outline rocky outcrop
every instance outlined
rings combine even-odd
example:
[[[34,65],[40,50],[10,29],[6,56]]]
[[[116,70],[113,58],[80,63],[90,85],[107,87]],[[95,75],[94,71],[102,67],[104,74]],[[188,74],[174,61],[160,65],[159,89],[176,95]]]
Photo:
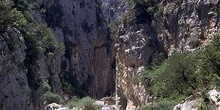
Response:
[[[201,100],[188,100],[190,101],[185,101],[184,103],[176,105],[173,110],[195,110],[199,108],[197,108],[199,104],[199,101]]]
[[[116,92],[118,95],[117,99],[119,106],[121,102],[121,109],[124,110],[127,106],[127,110],[132,110],[139,106],[146,104],[149,95],[147,89],[147,84],[142,84],[140,79],[140,75],[143,70],[148,66],[149,66],[152,60],[152,56],[157,52],[161,52],[165,53],[165,57],[169,57],[173,52],[181,52],[192,51],[198,48],[201,48],[206,45],[210,42],[214,34],[219,32],[220,21],[219,16],[220,12],[219,5],[220,5],[219,0],[181,0],[177,1],[173,0],[162,0],[154,6],[160,6],[158,12],[151,13],[138,7],[143,5],[134,2],[127,10],[131,10],[123,15],[126,19],[122,19],[120,23],[119,29],[116,36],[116,64],[117,72],[116,76],[117,84],[116,83],[117,88]],[[136,13],[131,13],[132,11]],[[141,12],[145,11],[144,13]]]
[[[140,77],[141,73],[148,64],[151,56],[152,56],[156,49],[155,49],[154,45],[149,42],[147,37],[146,36],[146,32],[142,29],[140,25],[138,25],[133,27],[129,27],[124,33],[121,29],[118,33],[122,32],[118,39],[116,44],[117,52],[116,56],[117,66],[117,76],[116,76],[118,92],[122,93],[126,96],[127,102],[128,107],[134,106],[136,106],[129,109],[130,110],[135,109],[135,107],[140,106],[146,103],[146,98],[147,96],[144,85],[142,83]],[[143,26],[148,26],[147,24]]]
[[[199,91],[198,94],[200,96],[194,97],[196,96],[191,96],[186,99],[185,100],[185,101],[177,105],[172,109],[175,110],[195,110],[199,109],[204,108],[212,110],[219,110],[220,106],[219,97],[220,92],[215,89],[214,89],[207,91],[208,90],[204,91],[201,92],[206,92],[204,93],[208,95],[207,96],[203,94],[203,96]]]
[[[60,0],[53,0],[49,1],[36,1],[39,6],[41,6],[40,9],[32,9],[32,15],[38,22],[43,23],[50,27],[58,41],[63,43],[65,47],[65,51],[63,55],[58,53],[55,65],[59,65],[57,73],[61,73],[60,74],[62,81],[65,85],[64,89],[64,93],[73,95],[84,96],[88,95],[95,98],[100,98],[104,96],[109,95],[114,91],[114,66],[113,48],[112,41],[109,37],[108,29],[102,15],[99,5],[98,1],[94,0],[90,1],[80,0],[75,1],[69,0],[64,1]],[[44,13],[42,13],[38,10],[45,10],[47,11]]]
[[[109,36],[108,30],[100,9],[98,1],[94,0],[89,1],[81,0],[74,1],[70,0],[65,1],[59,0],[53,0],[49,2],[39,2],[39,5],[43,5],[48,11],[43,15],[39,16],[35,14],[35,18],[42,18],[43,22],[49,26],[54,32],[54,34],[59,42],[63,42],[65,46],[65,54],[63,57],[61,70],[63,81],[64,82],[71,86],[71,92],[75,95],[84,96],[89,95],[95,98],[100,98],[106,95],[110,95],[114,90],[114,66],[113,48],[112,41]]]
[[[122,19],[124,12],[128,11],[127,10],[129,5],[127,1],[123,0],[101,0],[102,2],[101,8],[104,15],[104,17],[107,22],[107,23],[118,22]]]
[[[158,39],[163,42],[163,47],[164,49],[167,53],[169,55],[174,51],[178,51],[182,52],[185,51],[189,51],[199,46],[203,46],[207,44],[213,36],[215,34],[220,31],[219,30],[219,26],[220,21],[218,15],[219,17],[219,0],[197,0],[193,1],[189,0],[182,0],[177,2],[171,1],[163,1],[163,7],[164,5],[163,12],[163,19],[162,17],[163,22],[154,21],[152,24],[155,28],[157,35]]]
[[[26,46],[24,43],[24,41],[23,37],[19,31],[10,27],[8,27],[5,32],[0,34],[0,53],[1,51],[0,58],[0,86],[0,108],[6,108],[9,110],[17,109],[20,110],[34,109],[31,103],[31,97],[30,99],[31,93],[31,89],[29,88],[27,74],[27,69],[24,69],[24,62],[26,54],[25,52]]]

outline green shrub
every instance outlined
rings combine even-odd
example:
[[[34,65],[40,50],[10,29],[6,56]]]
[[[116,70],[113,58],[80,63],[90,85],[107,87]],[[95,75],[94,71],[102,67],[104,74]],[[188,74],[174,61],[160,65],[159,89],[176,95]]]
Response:
[[[81,99],[79,99],[75,97],[71,99],[67,104],[69,108],[74,108],[74,107],[78,109],[82,108],[82,110],[100,110],[100,107],[96,105],[94,105],[95,100],[94,100],[89,97],[85,97]]]
[[[48,80],[44,80],[46,81],[43,81],[42,86],[45,90],[46,91],[51,91],[51,87],[48,82]]]
[[[209,103],[202,101],[200,101],[197,107],[198,109],[199,110],[216,110],[215,106],[214,106]]]
[[[76,108],[80,105],[78,104],[80,100],[80,99],[76,97],[72,97],[72,99],[67,102],[67,106],[72,109],[73,108],[75,107]]]
[[[190,53],[176,54],[172,55],[171,57],[160,64],[160,60],[163,61],[163,59],[159,57],[159,60],[155,60],[152,64],[154,65],[143,73],[142,78],[143,76],[143,81],[148,81],[148,85],[151,87],[149,89],[151,94],[158,97],[169,98],[167,97],[173,98],[177,98],[181,96],[179,95],[186,96],[193,94],[193,92],[197,87],[197,81],[196,77],[195,72],[197,68],[197,60],[198,54],[199,53],[195,52],[194,53]]]
[[[133,10],[129,10],[131,11],[125,13],[122,18],[122,22],[127,25],[132,24],[133,24],[135,17],[135,15],[133,14],[135,14]]]
[[[13,23],[11,23],[12,25],[12,26],[17,28],[27,25],[27,21],[22,12],[21,11],[17,11],[17,9],[13,8],[15,9],[12,9],[8,16],[8,20]]]
[[[200,41],[198,37],[193,37],[192,41],[189,43],[189,46],[192,48],[196,48],[200,46]]]
[[[138,110],[172,110],[173,108],[176,104],[175,102],[166,100],[162,100],[164,101],[160,101],[149,105],[144,106],[139,108]]]
[[[201,88],[202,87],[206,87],[212,85],[216,87],[219,87],[220,85],[220,34],[216,35],[215,34],[213,41],[207,46],[206,46],[204,51],[202,53],[201,51],[200,57],[201,57],[199,61],[200,61],[199,66],[199,68],[197,72],[196,72],[199,78]]]
[[[155,59],[157,60],[154,59],[151,65],[142,75],[142,80],[148,88],[147,89],[150,94],[157,97],[161,99],[166,98],[170,99],[179,100],[184,99],[184,97],[188,97],[190,95],[196,95],[195,93],[198,91],[202,91],[211,89],[214,87],[219,88],[220,84],[220,35],[216,35],[211,43],[203,49],[203,50],[179,54],[181,53],[174,54],[169,58],[162,63],[159,63],[162,61]],[[210,105],[205,106],[206,102],[202,103],[201,102],[200,110],[205,110],[210,107],[208,106]],[[206,95],[202,95],[202,99],[207,100],[207,97],[203,97]]]
[[[54,53],[55,50],[59,48],[59,45],[53,35],[49,28],[48,28],[45,26],[34,21],[28,11],[25,11],[24,7],[27,7],[28,3],[26,0],[14,0],[15,3],[9,0],[3,0],[0,4],[2,10],[0,13],[0,31],[5,31],[5,28],[9,26],[12,27],[17,28],[22,34],[24,38],[26,46],[27,46],[27,57],[26,61],[28,62],[28,66],[31,62],[31,64],[35,64],[35,62],[40,58],[38,57],[42,55],[46,55],[49,53]],[[14,43],[13,41],[11,44]]]
[[[45,93],[44,96],[46,102],[47,103],[45,104],[56,103],[60,104],[64,102],[62,98],[57,94],[53,93],[49,91]]]

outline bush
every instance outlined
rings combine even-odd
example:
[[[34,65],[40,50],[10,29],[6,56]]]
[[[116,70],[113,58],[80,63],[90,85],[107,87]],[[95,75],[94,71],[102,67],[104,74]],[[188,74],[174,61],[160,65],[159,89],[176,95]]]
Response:
[[[199,70],[198,68],[197,74],[199,78],[201,88],[202,87],[206,87],[212,85],[216,87],[219,87],[220,85],[220,34],[216,35],[215,35],[213,40],[210,45],[207,46],[203,52],[202,51],[200,55],[201,59],[198,61],[200,61]]]
[[[148,81],[148,85],[151,87],[149,89],[151,94],[158,97],[167,98],[179,98],[181,94],[183,96],[187,96],[193,94],[193,92],[197,87],[197,81],[196,77],[195,72],[197,68],[197,60],[198,54],[199,53],[196,52],[192,53],[175,54],[168,59],[166,60],[160,66],[160,60],[155,60],[152,64],[157,66],[154,66],[145,71],[142,76],[143,76],[143,81]],[[162,61],[163,59],[159,57]]]
[[[173,108],[176,104],[175,102],[166,100],[162,100],[164,101],[160,101],[156,103],[151,104],[151,105],[144,106],[139,108],[138,110],[172,110]]]
[[[79,99],[75,97],[71,99],[67,104],[69,108],[74,108],[74,107],[78,109],[82,108],[84,110],[100,110],[100,107],[96,105],[94,105],[95,100],[94,100],[89,97],[85,97],[81,99]]]
[[[198,109],[199,110],[216,110],[216,107],[212,105],[209,103],[202,101],[200,101],[197,107]]]
[[[60,104],[64,102],[62,98],[57,94],[53,93],[49,91],[45,93],[44,96],[46,102],[47,103],[45,104],[56,103]]]

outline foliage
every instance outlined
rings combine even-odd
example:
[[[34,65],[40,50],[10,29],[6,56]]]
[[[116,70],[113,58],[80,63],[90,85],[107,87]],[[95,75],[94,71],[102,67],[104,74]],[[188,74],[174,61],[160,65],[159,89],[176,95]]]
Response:
[[[116,33],[118,29],[119,24],[116,22],[112,22],[108,24],[109,29],[110,27],[111,34],[116,35]]]
[[[135,12],[133,10],[129,10],[131,11],[125,13],[122,17],[122,22],[125,24],[132,24],[135,18],[135,14],[134,16]]]
[[[207,102],[205,102],[202,100],[201,100],[198,105],[198,107],[197,105],[198,110],[216,110],[215,106],[214,106]]]
[[[139,23],[143,24],[143,23],[152,21],[153,20],[157,20],[162,19],[163,15],[163,5],[161,4],[161,0],[129,0],[128,2],[131,7],[134,7],[125,14],[124,15],[122,21],[126,24],[138,23],[139,25]]]
[[[220,85],[220,34],[216,35],[215,35],[213,40],[210,45],[206,46],[205,50],[200,54],[201,58],[200,60],[200,64],[197,72],[196,72],[200,80],[199,80],[202,87],[206,87],[212,85],[216,87],[219,87]]]
[[[197,61],[196,59],[197,55],[196,51],[195,53],[190,53],[176,54],[172,55],[169,59],[165,60],[160,66],[155,66],[145,71],[145,73],[143,73],[143,78],[148,79],[143,81],[148,81],[148,84],[150,81],[150,92],[154,95],[158,97],[165,98],[176,98],[180,97],[180,95],[184,96],[184,95],[188,96],[188,95],[192,94],[193,90],[195,90],[198,84],[197,83],[195,74]],[[157,60],[155,60],[155,65],[157,65],[161,63],[156,63]]]
[[[172,110],[173,108],[176,104],[177,103],[173,101],[163,100],[149,105],[144,106],[139,108],[138,110]]]
[[[58,44],[49,28],[45,26],[34,21],[27,10],[28,10],[26,6],[30,4],[25,0],[12,0],[14,1],[8,0],[4,0],[0,2],[0,10],[1,8],[0,15],[0,31],[4,33],[8,27],[16,29],[17,31],[21,33],[24,39],[25,43],[26,47],[27,45],[26,54],[25,65],[27,68],[29,73],[33,75],[34,73],[32,72],[36,72],[36,62],[40,57],[47,56],[53,54],[56,50],[60,49],[60,45]],[[53,102],[58,103],[62,103],[63,101],[61,97],[57,94],[53,93],[50,86],[46,81],[44,84],[43,82],[43,87],[46,91],[44,95],[43,95],[46,101],[46,103],[51,103]],[[9,39],[11,40],[7,43],[11,46],[8,47],[12,47],[18,42],[14,40],[16,39]]]
[[[24,38],[26,46],[27,46],[27,62],[33,64],[35,63],[38,58],[39,60],[39,56],[43,55],[47,55],[49,53],[55,53],[53,52],[57,49],[59,49],[59,45],[56,41],[54,37],[49,28],[41,24],[34,22],[26,10],[25,12],[24,6],[25,8],[27,4],[28,5],[27,1],[23,0],[14,0],[14,4],[12,1],[8,0],[4,0],[4,1],[0,3],[1,9],[2,9],[0,12],[0,29],[1,31],[5,31],[5,28],[10,27],[8,26],[12,27],[17,28],[22,34]]]
[[[44,97],[46,101],[47,104],[54,103],[59,103],[59,104],[64,102],[62,98],[57,94],[53,93],[49,91],[47,91],[44,95]]]
[[[15,5],[13,6],[15,7],[19,10],[23,11],[28,10],[30,2],[29,4],[28,1],[29,0],[11,0],[13,1]]]
[[[100,107],[96,105],[94,105],[95,100],[94,100],[89,97],[85,97],[81,99],[79,99],[75,97],[73,97],[67,104],[69,108],[74,108],[74,107],[78,109],[82,108],[82,110],[100,110]]]
[[[212,109],[213,107],[208,103],[207,98],[206,92],[214,87],[218,88],[220,85],[220,35],[218,34],[214,36],[213,41],[207,46],[203,50],[186,53],[175,53],[169,58],[165,60],[158,60],[161,58],[157,56],[153,60],[150,67],[142,74],[142,81],[146,84],[151,95],[155,96],[159,99],[163,99],[165,98],[173,100],[178,100],[182,98],[186,97],[190,95],[196,95],[195,93],[199,91],[205,91],[205,93],[202,92],[202,96],[200,97],[204,100],[198,106],[199,110],[203,110]]]
[[[151,65],[154,67],[161,65],[165,60],[166,59],[164,53],[156,53],[155,55],[154,53],[153,59]]]
[[[46,81],[43,81],[42,86],[45,90],[46,91],[51,91],[51,87],[48,82],[48,80],[44,80]]]
[[[64,101],[61,96],[60,96],[57,94],[53,93],[50,85],[49,84],[48,80],[44,80],[42,83],[42,86],[45,91],[45,93],[43,95],[44,99],[46,102],[46,104],[55,103],[59,103],[59,104],[64,102]]]
[[[198,39],[196,40],[191,41],[189,45],[193,48],[196,48],[200,46],[200,41]]]
[[[19,28],[20,27],[27,25],[27,21],[25,17],[24,16],[21,11],[17,11],[17,9],[12,9],[10,14],[9,15],[9,19],[8,20],[12,22],[12,26],[15,27]]]
[[[7,14],[10,12],[12,5],[13,7],[13,2],[12,2],[9,0],[1,0],[0,5],[0,22],[2,26],[3,24],[7,18]]]
[[[40,56],[44,55],[48,55],[48,53],[54,53],[56,49],[60,48],[59,47],[59,45],[56,41],[53,35],[49,29],[45,26],[34,23],[32,23],[28,25],[26,29],[25,27],[22,31],[24,35],[25,41],[26,46],[28,47],[27,51],[27,55],[29,59],[27,59],[28,61],[29,62],[33,64],[37,61],[36,60],[40,58]]]

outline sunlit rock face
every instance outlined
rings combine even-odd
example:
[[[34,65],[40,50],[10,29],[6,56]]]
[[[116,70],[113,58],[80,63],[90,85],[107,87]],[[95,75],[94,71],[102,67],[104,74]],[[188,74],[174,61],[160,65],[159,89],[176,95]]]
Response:
[[[153,25],[154,26],[157,33],[158,40],[159,39],[163,42],[163,46],[168,55],[175,51],[183,52],[186,51],[190,51],[198,47],[199,46],[205,46],[212,39],[213,35],[219,32],[220,20],[218,16],[219,16],[219,0],[204,0],[206,1],[200,0],[183,0],[178,2],[172,1],[164,1],[163,22],[154,22]]]
[[[159,19],[154,17],[152,19],[147,16],[140,19],[148,19],[143,22],[138,22],[130,24],[126,24],[122,18],[117,34],[115,35],[116,39],[116,45],[115,43],[116,52],[116,79],[117,83],[116,84],[117,101],[118,107],[122,110],[126,109],[129,110],[135,109],[137,107],[148,103],[149,94],[147,90],[147,84],[142,84],[140,76],[141,72],[151,63],[153,54],[156,52],[163,52],[165,55],[165,57],[169,57],[173,52],[180,52],[193,51],[197,49],[202,48],[209,43],[214,35],[219,32],[220,20],[218,16],[220,14],[219,10],[220,0],[178,0],[180,1],[172,0],[162,0],[159,4],[163,7],[162,14]],[[134,9],[136,4],[131,5],[133,6],[128,6],[126,10],[125,9],[125,14],[130,11]],[[137,17],[134,19],[138,19]]]
[[[116,54],[117,74],[116,78],[117,84],[118,100],[118,104],[121,106],[120,109],[132,110],[139,106],[144,105],[147,101],[148,94],[146,92],[144,84],[142,84],[140,76],[143,71],[148,64],[149,64],[150,58],[156,50],[155,44],[154,43],[149,41],[148,37],[146,37],[146,32],[137,25],[132,27],[131,27],[123,33],[120,29],[119,33],[122,32],[120,36],[119,35],[116,44]],[[125,99],[126,103],[127,104],[120,104],[123,103]],[[147,27],[147,24],[143,25]],[[123,93],[123,96],[119,95]]]

